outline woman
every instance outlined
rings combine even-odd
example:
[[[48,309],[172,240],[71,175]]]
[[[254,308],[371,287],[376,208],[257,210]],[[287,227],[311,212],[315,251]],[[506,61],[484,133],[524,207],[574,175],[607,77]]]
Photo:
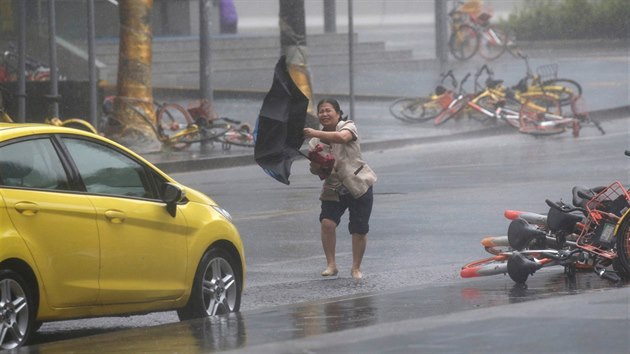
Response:
[[[304,128],[304,137],[312,138],[309,145],[314,146],[321,143],[330,150],[335,159],[334,166],[331,171],[323,171],[321,166],[315,162],[311,162],[310,168],[311,172],[325,178],[321,195],[321,211],[319,219],[321,224],[321,239],[328,266],[320,275],[325,276],[333,276],[338,274],[335,257],[336,235],[336,228],[346,210],[349,210],[349,221],[348,228],[352,238],[352,245],[353,261],[351,271],[352,278],[361,279],[363,275],[360,268],[367,242],[367,234],[369,230],[369,220],[372,208],[373,198],[372,186],[377,179],[375,174],[362,158],[357,130],[353,121],[342,119],[342,112],[338,102],[333,99],[327,98],[320,101],[317,106],[317,113],[322,130]]]

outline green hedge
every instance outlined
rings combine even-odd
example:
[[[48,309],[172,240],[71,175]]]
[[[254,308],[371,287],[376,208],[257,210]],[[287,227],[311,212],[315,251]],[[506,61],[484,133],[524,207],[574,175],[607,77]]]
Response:
[[[507,21],[502,24],[514,31],[518,39],[527,40],[568,39],[625,39],[630,38],[630,1],[625,0],[526,0],[522,8],[510,15]]]

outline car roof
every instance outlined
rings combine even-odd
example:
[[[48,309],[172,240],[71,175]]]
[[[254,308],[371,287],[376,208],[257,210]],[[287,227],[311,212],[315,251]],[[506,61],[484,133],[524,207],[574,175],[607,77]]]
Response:
[[[75,129],[55,126],[50,124],[36,123],[0,123],[0,141],[3,141],[18,137],[37,134],[58,133],[66,133],[78,135],[88,135],[93,136],[93,134],[81,134],[85,132]]]

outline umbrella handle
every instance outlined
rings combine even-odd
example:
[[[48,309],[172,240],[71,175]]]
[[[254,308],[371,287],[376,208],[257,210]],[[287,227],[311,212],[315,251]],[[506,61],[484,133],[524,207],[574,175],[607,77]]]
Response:
[[[296,149],[300,155],[301,155],[307,159],[311,161],[313,160],[309,157],[309,156],[305,154],[301,151],[298,149]]]

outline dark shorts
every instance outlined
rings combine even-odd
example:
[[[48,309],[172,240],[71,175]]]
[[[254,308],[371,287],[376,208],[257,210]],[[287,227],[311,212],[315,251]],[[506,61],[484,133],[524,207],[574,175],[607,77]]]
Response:
[[[349,220],[348,229],[351,234],[367,234],[369,231],[369,221],[372,209],[373,201],[373,196],[372,187],[370,187],[366,193],[357,199],[354,199],[351,194],[342,195],[339,202],[333,201],[321,201],[321,211],[319,220],[326,219],[333,220],[338,226],[342,216],[346,210],[349,210]]]

